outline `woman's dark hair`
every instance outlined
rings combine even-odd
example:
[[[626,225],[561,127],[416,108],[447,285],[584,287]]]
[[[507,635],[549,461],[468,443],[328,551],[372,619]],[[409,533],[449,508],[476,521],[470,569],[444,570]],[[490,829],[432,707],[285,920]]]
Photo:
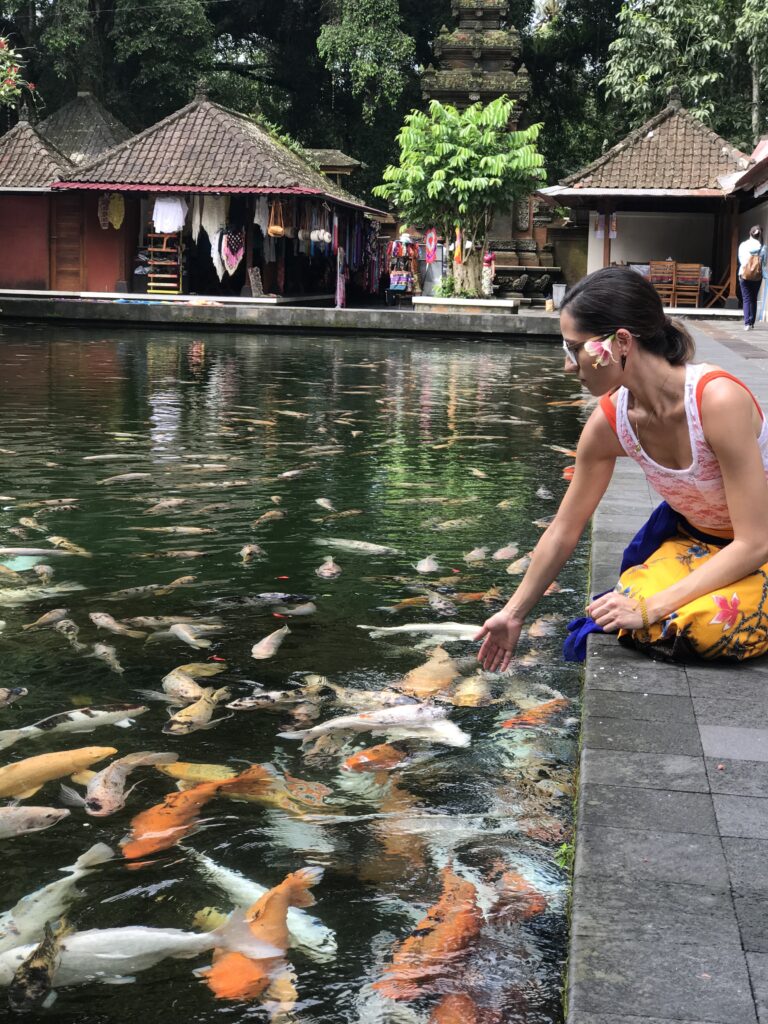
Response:
[[[762,228],[758,225],[754,225],[756,226],[751,227],[749,233],[750,237],[762,241]]]
[[[664,357],[673,365],[681,365],[692,360],[695,352],[694,340],[685,327],[665,315],[660,297],[648,280],[635,270],[625,267],[607,267],[589,274],[568,291],[561,305],[561,309],[568,309],[579,330],[597,336],[607,336],[622,328],[628,330],[647,351]]]

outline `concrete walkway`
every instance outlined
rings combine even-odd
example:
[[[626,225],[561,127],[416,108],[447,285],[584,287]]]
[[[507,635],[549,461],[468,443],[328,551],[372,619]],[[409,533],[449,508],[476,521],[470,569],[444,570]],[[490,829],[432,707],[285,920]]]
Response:
[[[768,1024],[768,659],[742,666],[685,667],[653,662],[618,646],[614,637],[591,637],[586,669],[576,856],[567,987],[567,1024]],[[614,585],[623,546],[657,503],[636,466],[624,459],[594,520],[591,591],[595,593]],[[745,380],[768,410],[768,325],[746,334],[740,326],[721,322],[694,329],[698,360],[714,362]]]

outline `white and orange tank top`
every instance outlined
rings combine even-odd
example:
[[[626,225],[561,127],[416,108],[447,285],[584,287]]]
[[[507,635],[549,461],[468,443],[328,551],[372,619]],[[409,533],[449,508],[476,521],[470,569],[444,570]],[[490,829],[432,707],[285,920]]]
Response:
[[[624,451],[641,467],[650,485],[674,509],[691,522],[702,529],[725,531],[732,529],[721,470],[717,458],[706,440],[701,418],[701,397],[706,384],[715,378],[728,378],[748,390],[744,383],[722,369],[709,370],[706,364],[687,363],[686,368],[685,393],[684,399],[692,456],[691,464],[686,468],[677,470],[657,464],[643,449],[628,418],[628,389],[622,386],[617,390],[615,408],[610,394],[601,398],[600,405],[614,430]],[[757,439],[765,471],[768,478],[768,423],[756,399],[752,396],[762,419],[762,427]]]

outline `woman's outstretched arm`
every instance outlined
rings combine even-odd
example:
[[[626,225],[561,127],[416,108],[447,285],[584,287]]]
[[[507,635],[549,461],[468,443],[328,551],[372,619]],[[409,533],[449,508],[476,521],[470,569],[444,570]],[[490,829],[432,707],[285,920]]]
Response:
[[[624,453],[602,410],[598,408],[592,414],[584,428],[578,445],[574,475],[553,521],[543,534],[533,552],[530,565],[520,585],[502,610],[486,620],[474,639],[482,639],[478,660],[488,671],[504,671],[511,660],[527,615],[555,579],[575,548],[588,521],[606,490],[611,478],[617,456]]]

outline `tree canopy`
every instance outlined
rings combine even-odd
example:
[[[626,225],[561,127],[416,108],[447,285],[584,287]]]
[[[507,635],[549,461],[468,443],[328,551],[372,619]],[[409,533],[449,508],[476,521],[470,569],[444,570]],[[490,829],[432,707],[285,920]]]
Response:
[[[351,184],[365,195],[397,157],[396,135],[408,111],[422,106],[418,72],[434,61],[433,45],[442,25],[455,23],[450,0],[211,0],[0,0],[0,31],[25,62],[27,75],[38,87],[42,114],[52,112],[85,84],[132,130],[142,129],[190,100],[199,79],[205,79],[212,99],[247,113],[258,112],[307,147],[341,149],[366,163]],[[551,181],[576,170],[665,102],[670,84],[677,84],[686,103],[725,137],[746,149],[767,124],[759,102],[768,72],[768,8],[762,0],[584,0],[510,0],[510,21],[522,34],[522,58],[530,74],[532,91],[520,124],[543,122],[539,144]]]

